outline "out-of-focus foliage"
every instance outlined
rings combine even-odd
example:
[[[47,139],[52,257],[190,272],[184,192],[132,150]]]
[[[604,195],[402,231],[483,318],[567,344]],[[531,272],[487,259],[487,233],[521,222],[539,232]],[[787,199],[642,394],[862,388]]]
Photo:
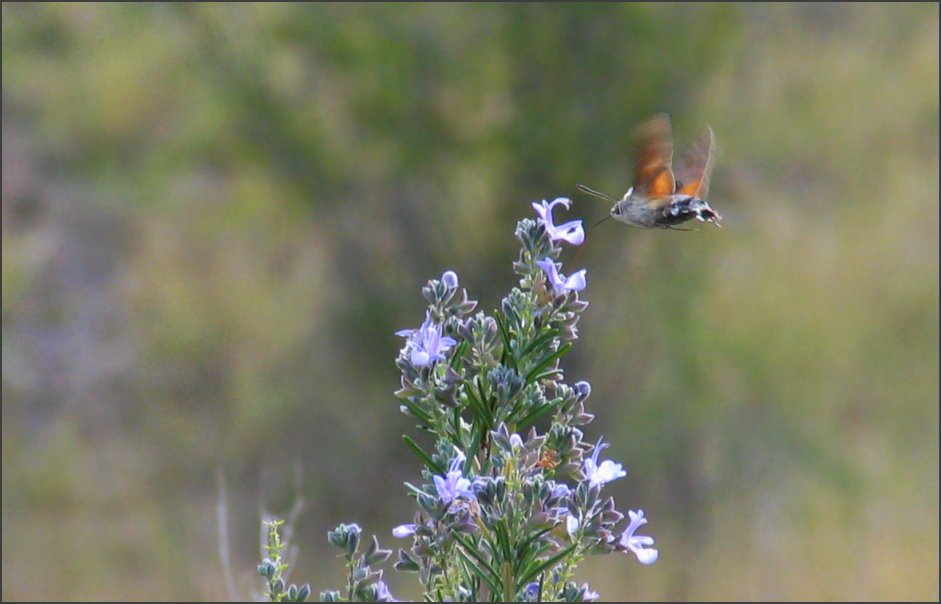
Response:
[[[355,520],[376,534],[408,520],[413,509],[401,486],[418,468],[399,439],[409,422],[397,409],[396,330],[421,323],[420,284],[449,268],[486,308],[512,282],[513,226],[535,200],[570,194],[586,221],[601,219],[607,208],[574,192],[579,181],[618,195],[629,186],[630,127],[658,110],[671,113],[679,147],[710,122],[720,143],[710,202],[725,215],[724,229],[684,233],[636,230],[608,223],[593,231],[574,265],[588,267],[591,306],[580,323],[582,342],[567,371],[594,384],[593,407],[630,476],[613,490],[624,505],[647,510],[662,559],[650,569],[610,558],[584,564],[584,578],[606,596],[636,599],[936,599],[938,592],[938,5],[337,5],[3,4],[3,183],[2,196],[3,599],[178,599],[227,597],[216,545],[217,471],[223,473],[236,590],[243,598],[262,589],[256,577],[258,507],[284,514],[299,496],[308,504],[296,523],[294,577],[317,592],[342,570],[322,536],[339,522]]]

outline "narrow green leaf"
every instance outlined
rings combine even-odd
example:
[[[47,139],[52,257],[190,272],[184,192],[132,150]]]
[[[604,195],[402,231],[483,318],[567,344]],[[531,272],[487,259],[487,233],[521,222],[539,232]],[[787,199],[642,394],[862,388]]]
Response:
[[[452,535],[459,544],[463,547],[463,551],[460,549],[456,550],[460,553],[465,553],[474,559],[479,566],[480,573],[477,574],[496,592],[499,593],[498,584],[499,586],[499,575],[492,567],[488,561],[482,557],[478,549],[465,537],[457,533],[452,533]]]
[[[415,486],[408,482],[404,482],[404,484],[413,494],[417,496],[425,494],[423,490]]]
[[[494,311],[494,318],[498,326],[504,346],[503,362],[517,371],[517,361],[512,351],[510,335],[504,321],[504,319],[499,311]]]
[[[451,368],[456,370],[460,364],[461,361],[469,346],[467,341],[465,339],[457,346],[452,356],[450,363]]]
[[[477,376],[475,383],[477,387],[479,398],[483,406],[487,410],[488,428],[493,425],[493,411],[491,402],[484,392],[483,387],[483,382],[480,376]]]
[[[534,409],[528,414],[518,421],[518,429],[521,431],[527,428],[548,412],[558,406],[555,404],[548,403]]]
[[[467,448],[466,457],[470,460],[475,459],[480,449],[482,434],[482,427],[480,423],[475,422],[471,434],[471,442]],[[464,467],[464,474],[466,477],[469,467]]]
[[[477,599],[476,595],[480,581],[477,575],[477,570],[475,565],[467,558],[463,563],[458,565],[463,579],[464,585],[470,589],[471,593],[471,601],[476,603]],[[458,549],[458,554],[463,556],[463,553]],[[473,567],[474,572],[470,572]]]
[[[560,368],[554,368],[542,372],[538,375],[534,376],[531,383],[535,383],[550,377],[554,375],[563,373],[563,370]]]
[[[446,471],[421,449],[417,443],[407,435],[403,435],[403,440],[405,443],[433,473],[440,475],[445,475]]]
[[[550,341],[560,334],[560,330],[556,328],[551,328],[551,329],[534,339],[521,353],[521,358],[526,356],[531,352],[540,346]]]
[[[408,399],[401,399],[402,402],[415,418],[422,422],[426,427],[430,427],[432,423],[431,418],[428,414],[412,401]]]
[[[525,387],[519,390],[507,403],[512,403],[510,410],[506,413],[504,421],[508,424],[516,423],[516,419],[518,414],[522,409],[526,401],[526,396],[527,388]]]
[[[480,578],[490,588],[492,593],[499,593],[498,583],[488,575],[484,568],[482,568],[469,558],[462,549],[456,549],[457,553],[475,576]]]
[[[493,416],[488,405],[485,405],[482,399],[477,397],[474,392],[472,387],[465,388],[465,393],[468,399],[468,404],[475,415],[483,420],[488,425],[492,425],[493,421]]]
[[[520,575],[517,579],[518,583],[518,588],[528,583],[536,576],[556,564],[575,549],[577,544],[572,545]]]
[[[560,358],[571,349],[573,345],[570,341],[563,345],[555,352],[543,358],[526,376],[525,381],[527,385],[534,382],[536,376],[537,376],[552,363]]]
[[[509,540],[509,533],[506,524],[506,520],[504,519],[494,524],[494,531],[496,534],[498,543],[500,547],[503,558],[506,561],[512,560],[512,552]]]
[[[466,449],[466,444],[462,441],[461,428],[461,416],[459,407],[454,407],[453,410],[452,420],[453,430],[453,440],[460,445],[462,449]]]
[[[525,557],[518,557],[515,569],[516,574],[520,576],[521,572],[520,569],[529,566],[532,562],[547,554],[554,548],[554,544],[542,542],[536,546],[529,546],[526,551]]]
[[[517,559],[522,559],[526,558],[526,550],[537,540],[544,535],[551,531],[554,527],[551,526],[535,532],[519,545],[517,549]]]

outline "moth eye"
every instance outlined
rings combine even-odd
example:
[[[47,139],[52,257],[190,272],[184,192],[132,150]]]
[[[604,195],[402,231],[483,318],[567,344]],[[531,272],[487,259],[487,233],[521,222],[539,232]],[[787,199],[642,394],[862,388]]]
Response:
[[[615,215],[620,215],[620,207],[618,206],[614,206],[611,213]]]

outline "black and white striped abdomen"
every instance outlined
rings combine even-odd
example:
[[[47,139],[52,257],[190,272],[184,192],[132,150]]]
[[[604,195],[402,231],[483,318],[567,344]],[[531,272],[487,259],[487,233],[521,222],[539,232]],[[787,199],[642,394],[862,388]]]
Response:
[[[663,226],[669,226],[681,223],[694,218],[704,222],[711,222],[715,223],[722,218],[718,213],[713,210],[705,200],[696,197],[685,195],[676,195],[667,206],[663,208]]]

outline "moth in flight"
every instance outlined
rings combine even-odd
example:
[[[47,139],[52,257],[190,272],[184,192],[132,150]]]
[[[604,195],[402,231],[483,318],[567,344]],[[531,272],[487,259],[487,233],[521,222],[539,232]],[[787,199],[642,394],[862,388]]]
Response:
[[[672,131],[669,115],[658,114],[644,122],[635,129],[635,165],[633,186],[618,200],[583,185],[577,185],[580,190],[613,203],[608,217],[639,228],[672,228],[693,218],[719,226],[721,216],[706,202],[714,157],[714,136],[710,127],[682,154],[674,173]]]

